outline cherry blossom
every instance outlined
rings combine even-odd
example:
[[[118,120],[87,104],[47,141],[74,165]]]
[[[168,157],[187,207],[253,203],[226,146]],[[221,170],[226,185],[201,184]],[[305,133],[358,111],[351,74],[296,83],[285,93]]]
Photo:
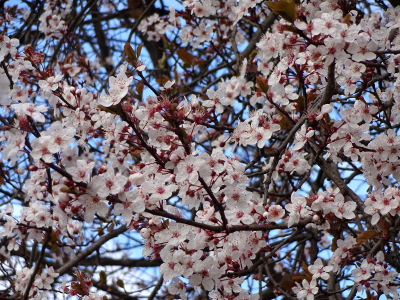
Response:
[[[329,276],[330,276],[329,273],[333,268],[333,266],[324,266],[322,262],[321,258],[317,258],[319,259],[315,260],[314,264],[309,266],[308,268],[311,273],[312,275],[313,273],[313,279],[317,279],[320,277],[324,280],[328,280]]]
[[[41,113],[46,112],[47,112],[48,108],[43,105],[36,105],[32,103],[22,103],[18,104],[12,104],[11,106],[19,116],[29,116],[33,118],[35,120],[39,122],[44,122],[45,118],[43,114]]]
[[[306,206],[306,199],[303,197],[294,192],[291,197],[291,203],[287,204],[285,207],[286,210],[290,212],[289,217],[288,227],[290,227],[294,224],[300,221],[300,219],[309,216],[311,213],[307,207]]]
[[[302,285],[296,282],[297,286],[292,288],[294,293],[296,294],[298,299],[300,300],[305,299],[309,300],[313,300],[315,295],[317,294],[319,289],[316,285],[316,280],[314,279],[309,283],[305,278],[302,282]]]
[[[267,217],[268,221],[272,222],[276,222],[282,219],[285,214],[285,212],[283,208],[279,205],[272,205],[268,208]]]

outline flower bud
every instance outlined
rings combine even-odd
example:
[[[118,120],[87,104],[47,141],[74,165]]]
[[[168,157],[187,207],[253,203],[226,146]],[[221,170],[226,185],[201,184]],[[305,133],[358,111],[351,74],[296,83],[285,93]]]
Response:
[[[175,164],[179,162],[180,158],[177,154],[173,153],[170,155],[170,159],[174,164],[175,162]]]
[[[28,167],[29,171],[37,171],[38,169],[38,167],[34,165],[31,165]]]
[[[26,170],[22,167],[20,167],[16,169],[16,173],[22,175],[25,171]]]
[[[132,174],[129,178],[129,180],[130,180],[132,184],[137,185],[138,185],[142,184],[145,180],[145,178],[143,174],[139,173],[134,173],[136,174]]]
[[[141,236],[145,239],[148,239],[151,235],[151,233],[149,229],[147,228],[142,228],[140,232]]]
[[[69,195],[65,193],[61,193],[58,200],[60,200],[58,201],[62,203],[66,203],[70,200],[70,196]]]
[[[175,182],[176,176],[175,174],[171,174],[170,177],[171,182]]]

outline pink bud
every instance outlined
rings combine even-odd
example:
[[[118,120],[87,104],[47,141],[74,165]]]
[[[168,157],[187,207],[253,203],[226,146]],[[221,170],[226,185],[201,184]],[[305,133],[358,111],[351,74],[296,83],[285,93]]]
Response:
[[[28,171],[37,171],[38,169],[38,167],[34,165],[30,165],[28,169],[30,170]]]
[[[173,153],[170,155],[170,159],[174,164],[175,162],[175,164],[179,162],[180,158],[177,154]]]

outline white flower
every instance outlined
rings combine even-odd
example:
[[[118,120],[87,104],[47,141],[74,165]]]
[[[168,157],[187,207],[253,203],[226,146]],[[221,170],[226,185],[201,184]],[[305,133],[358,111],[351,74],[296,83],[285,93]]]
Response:
[[[338,193],[335,197],[334,203],[332,211],[338,218],[343,219],[341,218],[351,219],[355,218],[355,215],[353,211],[355,210],[356,206],[357,206],[355,202],[351,201],[344,202],[344,198],[342,194]]]
[[[307,202],[305,198],[306,197],[302,197],[295,192],[293,192],[291,198],[291,203],[287,204],[285,207],[286,210],[290,212],[289,218],[288,227],[290,227],[294,224],[299,222],[301,217],[302,218],[303,218],[310,215],[311,212],[306,208]]]
[[[308,300],[312,300],[314,299],[314,295],[317,294],[317,293],[319,289],[316,285],[316,280],[312,279],[311,283],[304,279],[302,282],[303,287],[298,283],[296,281],[296,287],[291,288],[296,295],[299,300],[307,299]]]
[[[45,118],[43,114],[42,113],[47,111],[48,109],[46,106],[42,105],[36,105],[33,103],[19,103],[17,104],[12,104],[11,106],[15,111],[18,115],[25,116],[30,116],[35,120],[39,122],[44,122]]]
[[[330,277],[329,276],[328,272],[332,271],[333,267],[334,266],[326,266],[325,268],[320,257],[316,260],[315,260],[314,264],[309,266],[308,268],[311,274],[312,272],[313,276],[313,279],[317,279],[320,277],[325,280],[326,280]]]
[[[67,169],[69,173],[73,176],[73,180],[77,182],[87,182],[93,168],[95,164],[95,162],[91,162],[83,160],[77,160],[77,164],[76,167],[72,167]]]
[[[57,90],[59,86],[58,87],[58,82],[61,81],[62,77],[61,75],[55,75],[57,76],[52,76],[48,78],[45,80],[40,80],[38,83],[39,85],[45,93]]]
[[[167,91],[171,89],[175,82],[174,80],[172,81],[167,81],[164,85],[164,87],[160,87],[160,90],[167,90]]]

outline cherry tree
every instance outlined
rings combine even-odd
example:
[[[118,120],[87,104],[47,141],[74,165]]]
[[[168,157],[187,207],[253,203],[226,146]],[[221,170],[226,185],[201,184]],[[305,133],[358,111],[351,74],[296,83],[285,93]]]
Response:
[[[399,299],[400,181],[400,5],[399,1],[313,0],[189,0],[185,1],[127,0],[57,0],[35,1],[5,1],[0,6],[0,165],[0,299],[191,299],[308,299]]]

